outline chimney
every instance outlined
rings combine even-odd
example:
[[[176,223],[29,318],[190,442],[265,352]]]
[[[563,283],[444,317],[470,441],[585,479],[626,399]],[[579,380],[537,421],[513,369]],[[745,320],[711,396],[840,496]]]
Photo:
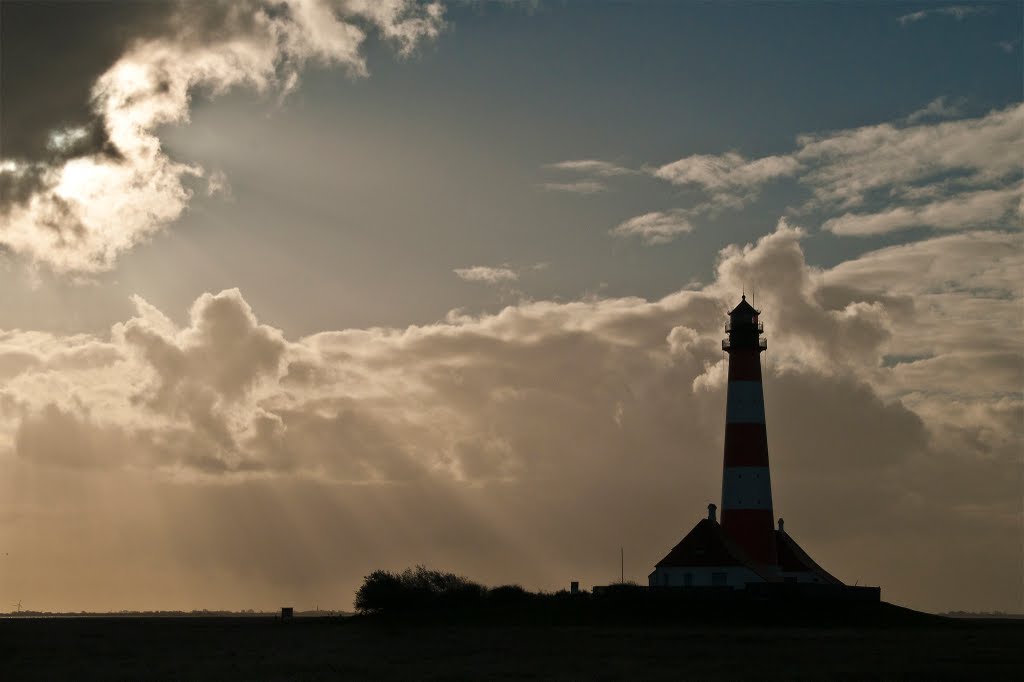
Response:
[[[783,518],[780,517],[778,520],[778,530],[780,533],[784,533],[784,522]]]
[[[716,514],[717,506],[712,503],[708,505],[708,520],[713,521],[711,522],[716,522]]]

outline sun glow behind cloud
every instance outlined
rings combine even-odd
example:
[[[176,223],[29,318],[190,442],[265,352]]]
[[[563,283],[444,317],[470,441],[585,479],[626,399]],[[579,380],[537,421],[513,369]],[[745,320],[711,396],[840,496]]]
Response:
[[[299,73],[307,62],[342,66],[354,77],[368,73],[361,51],[369,29],[378,31],[407,55],[420,40],[436,37],[442,24],[442,9],[436,2],[424,5],[407,0],[368,4],[360,2],[330,3],[325,0],[289,0],[274,9],[260,5],[245,9],[233,8],[226,2],[227,16],[215,30],[203,30],[204,13],[216,14],[222,4],[184,5],[176,20],[181,24],[176,34],[137,43],[99,78],[92,90],[93,107],[114,153],[100,152],[38,168],[17,160],[7,163],[2,171],[22,178],[37,170],[38,184],[26,200],[7,207],[0,243],[57,271],[86,273],[109,270],[123,252],[154,234],[181,216],[193,194],[186,181],[208,176],[201,166],[174,161],[163,152],[158,134],[160,126],[188,121],[192,93],[199,88],[215,96],[237,87],[250,87],[262,93],[274,89],[285,93],[297,86]],[[53,138],[61,147],[71,145],[73,132],[56,131]]]

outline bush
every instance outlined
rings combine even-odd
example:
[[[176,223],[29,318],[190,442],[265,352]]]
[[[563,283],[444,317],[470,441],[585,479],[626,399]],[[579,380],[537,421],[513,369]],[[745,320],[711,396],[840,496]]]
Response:
[[[462,576],[434,570],[420,565],[397,574],[381,570],[375,571],[365,578],[363,584],[356,593],[355,605],[357,610],[364,613],[400,612],[442,607],[462,607],[478,602],[486,592],[485,588]]]
[[[492,588],[487,591],[487,601],[491,603],[500,604],[521,604],[536,596],[526,591],[521,585],[503,585]]]

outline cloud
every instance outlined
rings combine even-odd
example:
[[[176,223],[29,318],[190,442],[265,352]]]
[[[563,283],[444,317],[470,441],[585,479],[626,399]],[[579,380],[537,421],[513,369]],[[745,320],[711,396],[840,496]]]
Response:
[[[888,233],[913,227],[923,226],[946,230],[970,227],[1021,227],[1021,204],[1023,185],[1017,185],[1007,189],[991,190],[982,190],[957,194],[953,198],[912,206],[901,206],[877,213],[862,214],[846,213],[841,216],[828,219],[821,228],[842,236],[865,236]]]
[[[472,282],[481,282],[491,284],[514,281],[519,278],[519,274],[515,271],[507,267],[474,266],[467,268],[459,268],[452,271],[461,279]]]
[[[229,179],[224,171],[216,170],[209,173],[207,177],[207,196],[221,196],[228,200],[233,199],[233,194]]]
[[[976,118],[905,127],[898,127],[888,123],[819,135],[803,135],[798,138],[797,158],[810,168],[799,180],[810,187],[819,203],[844,208],[863,204],[872,192],[887,190],[896,199],[913,190],[952,180],[954,184],[948,189],[976,188],[1020,180],[1019,158],[1024,152],[1024,141],[1019,133],[1024,121],[1024,105],[1017,105]]]
[[[595,159],[581,159],[579,160],[570,160],[544,165],[545,169],[562,173],[575,174],[584,177],[566,182],[552,182],[542,183],[541,187],[548,191],[557,191],[587,195],[608,191],[607,179],[618,176],[633,175],[640,172],[608,161]]]
[[[636,171],[608,161],[593,159],[583,159],[581,160],[570,160],[549,164],[545,167],[549,169],[602,177],[611,177],[636,173]]]
[[[981,6],[959,5],[954,5],[930,9],[917,11],[899,16],[896,21],[902,26],[918,22],[929,17],[938,16],[948,16],[960,21],[970,15],[988,12],[988,8]]]
[[[431,2],[419,3],[408,0],[345,0],[341,6],[341,11],[363,19],[379,30],[384,38],[394,41],[398,44],[400,54],[408,57],[422,41],[437,38],[444,25],[443,21],[444,7],[440,2]]]
[[[166,20],[167,28],[157,35],[131,44],[93,83],[90,90],[91,128],[59,128],[50,134],[51,147],[59,154],[49,159],[10,158],[0,166],[0,184],[9,200],[3,207],[5,225],[0,232],[0,244],[60,272],[95,272],[112,268],[119,255],[181,216],[193,194],[191,183],[207,175],[202,167],[173,160],[163,152],[157,132],[161,126],[188,121],[191,95],[198,89],[216,96],[237,87],[288,92],[296,87],[300,71],[308,63],[343,66],[353,77],[367,74],[362,48],[369,29],[394,42],[402,54],[408,54],[419,41],[436,36],[441,27],[441,8],[436,2],[425,5],[404,0],[376,4],[354,0],[334,5],[323,0],[290,0],[273,6],[262,3],[188,3]],[[214,173],[211,186],[224,186]]]
[[[690,232],[694,229],[690,219],[691,212],[683,209],[672,209],[668,211],[656,211],[637,216],[623,222],[611,230],[610,234],[617,237],[624,237],[639,236],[647,245],[654,245],[667,243],[675,239],[678,235]]]
[[[5,157],[49,163],[79,155],[112,152],[104,127],[89,104],[91,86],[127,49],[133,41],[152,39],[169,31],[170,18],[176,7],[173,2],[147,3],[95,3],[4,3],[0,8],[0,19],[6,28],[0,50],[0,74],[4,87],[4,96],[0,102],[0,137]],[[50,145],[54,138],[70,130],[84,131],[72,147]]]
[[[946,230],[1019,225],[1022,170],[1018,159],[1024,155],[1024,138],[1018,133],[1024,126],[1024,105],[1011,106],[979,117],[937,121],[933,119],[960,116],[960,105],[939,97],[898,124],[886,123],[823,133],[799,135],[791,153],[750,159],[734,151],[719,155],[691,155],[649,171],[652,175],[674,185],[698,188],[705,197],[691,207],[676,209],[676,217],[714,216],[726,209],[739,209],[758,197],[764,183],[791,178],[811,192],[811,198],[790,210],[796,215],[824,213],[823,228],[839,235],[880,234],[917,226]]]
[[[233,402],[247,393],[262,375],[277,375],[286,345],[279,331],[258,324],[253,313],[236,288],[214,295],[204,294],[191,306],[189,327],[181,333],[171,333],[166,320],[141,299],[135,299],[140,315],[117,330],[128,346],[141,353],[156,372],[158,380],[145,402],[164,411],[179,402],[186,403],[198,391],[209,389],[220,399]]]
[[[288,595],[344,605],[366,570],[425,561],[492,582],[516,581],[551,590],[571,575],[591,585],[608,579],[601,560],[626,536],[635,576],[641,577],[719,494],[725,376],[720,341],[724,316],[743,284],[755,282],[769,340],[764,374],[777,510],[821,563],[845,579],[881,583],[891,599],[923,608],[1009,608],[1019,600],[1019,548],[1005,541],[1019,524],[1020,379],[1018,312],[1024,259],[1018,233],[965,232],[872,252],[825,270],[805,263],[802,230],[785,221],[755,244],[729,246],[719,254],[712,283],[654,300],[627,298],[521,302],[489,315],[452,314],[438,323],[402,328],[342,329],[291,339],[259,318],[237,289],[198,297],[182,325],[137,297],[135,314],[104,335],[59,335],[30,331],[1,331],[0,458],[9,487],[0,504],[0,518],[22,518],[4,529],[10,553],[41,558],[33,572],[12,564],[4,584],[33,586],[55,604],[123,604],[248,606]],[[71,590],[55,567],[73,560],[94,587],[87,593]],[[917,557],[942,555],[941,571],[923,571],[918,560],[878,562],[873,556],[904,557],[909,546]],[[987,577],[950,594],[949,579],[980,564]],[[117,590],[101,569],[108,556],[118,556]],[[949,545],[971,545],[972,552],[942,552]],[[603,529],[582,537],[580,527]]]
[[[487,266],[474,266],[466,268],[459,268],[452,270],[461,280],[472,282],[479,282],[494,285],[502,285],[517,281],[522,274],[546,270],[550,264],[546,262],[538,262],[531,265],[515,267],[505,264],[499,267]]]
[[[913,124],[932,119],[957,118],[963,116],[962,101],[950,103],[945,96],[941,96],[928,103],[925,107],[911,113],[906,119],[907,123]]]
[[[1012,352],[1018,345],[1013,327],[1005,321],[1015,319],[1020,293],[1017,283],[1024,275],[1021,234],[1016,233],[980,231],[956,234],[885,248],[842,263],[822,274],[821,295],[833,299],[831,306],[847,305],[850,300],[885,296],[887,307],[894,308],[897,300],[904,299],[911,307],[900,313],[901,324],[893,327],[893,339],[887,353],[906,356],[932,358],[970,349],[975,352],[1000,353]],[[945,391],[957,388],[946,385]]]
[[[738,209],[757,197],[761,186],[768,182],[794,175],[801,168],[799,163],[793,156],[772,156],[750,160],[735,152],[728,152],[721,155],[692,155],[650,170],[653,176],[679,186],[696,186],[710,194],[711,200],[691,209],[691,213],[716,212],[724,208]]]
[[[696,185],[705,189],[714,191],[718,190],[753,189],[770,180],[791,175],[797,171],[799,164],[794,158],[786,156],[772,156],[749,160],[734,151],[721,155],[692,155],[657,168],[653,172],[654,176],[678,185]]]
[[[129,437],[117,426],[98,426],[89,422],[87,417],[81,418],[50,403],[21,421],[14,436],[14,446],[21,456],[38,463],[66,468],[91,470],[113,468],[123,463],[132,453],[134,446]]]
[[[579,180],[570,182],[558,183],[543,183],[541,186],[548,191],[553,191],[573,193],[586,195],[599,193],[607,191],[608,187],[604,183],[594,180]]]

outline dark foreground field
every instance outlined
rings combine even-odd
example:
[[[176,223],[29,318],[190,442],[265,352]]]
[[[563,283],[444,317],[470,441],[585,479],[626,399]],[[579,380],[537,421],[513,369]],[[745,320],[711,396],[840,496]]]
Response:
[[[666,679],[1019,679],[1024,668],[1024,624],[1018,622],[938,620],[909,624],[813,627],[639,626],[585,626],[406,624],[359,619],[299,618],[287,623],[265,618],[70,618],[0,620],[0,679],[311,679],[322,678],[426,680],[559,679],[571,680]]]

